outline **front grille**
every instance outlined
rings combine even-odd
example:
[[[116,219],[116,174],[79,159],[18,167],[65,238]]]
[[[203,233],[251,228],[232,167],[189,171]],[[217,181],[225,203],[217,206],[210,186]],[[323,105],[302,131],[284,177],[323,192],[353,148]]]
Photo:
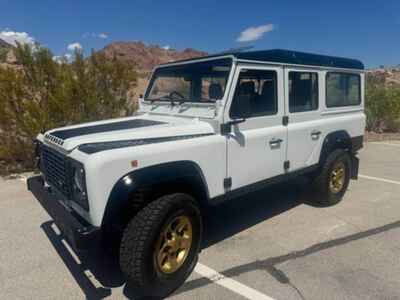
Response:
[[[43,145],[41,151],[41,171],[44,173],[46,181],[51,185],[58,189],[63,195],[69,198],[71,194],[70,169],[66,156],[48,147]]]

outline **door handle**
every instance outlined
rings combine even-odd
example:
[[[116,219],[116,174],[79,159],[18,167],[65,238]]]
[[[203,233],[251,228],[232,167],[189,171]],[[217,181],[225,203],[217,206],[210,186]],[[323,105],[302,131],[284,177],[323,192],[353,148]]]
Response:
[[[279,147],[280,145],[283,141],[282,139],[272,138],[269,142],[270,146],[273,147]]]
[[[321,135],[321,131],[317,130],[315,130],[311,132],[311,136],[313,140],[319,139],[320,135]]]

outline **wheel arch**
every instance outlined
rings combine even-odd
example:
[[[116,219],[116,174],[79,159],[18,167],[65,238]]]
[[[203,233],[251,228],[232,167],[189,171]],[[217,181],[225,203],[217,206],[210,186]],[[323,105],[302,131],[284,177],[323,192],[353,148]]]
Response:
[[[340,131],[335,131],[328,134],[325,138],[323,142],[321,152],[320,154],[319,165],[323,164],[331,152],[337,149],[342,149],[351,153],[353,152],[353,146],[352,139],[349,133],[345,130],[338,130]]]
[[[209,202],[209,193],[207,183],[203,173],[200,167],[196,162],[184,160],[159,164],[136,170],[124,175],[115,183],[109,196],[103,216],[102,224],[102,228],[111,226],[118,229],[122,229],[133,216],[147,204],[164,194],[178,192],[188,193],[195,198],[201,208],[207,206]]]

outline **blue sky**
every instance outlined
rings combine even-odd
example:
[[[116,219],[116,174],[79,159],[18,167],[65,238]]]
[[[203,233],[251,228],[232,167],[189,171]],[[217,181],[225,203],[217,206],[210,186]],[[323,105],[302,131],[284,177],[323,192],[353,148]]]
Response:
[[[160,1],[150,0],[144,1],[92,0],[78,1],[48,0],[34,1],[0,0],[0,38],[16,38],[29,41],[35,40],[52,49],[55,55],[61,55],[68,52],[68,45],[82,46],[85,50],[98,49],[113,41],[138,41],[181,49],[189,47],[207,51],[212,53],[231,48],[252,45],[257,49],[283,48],[349,57],[359,58],[369,67],[400,64],[400,1],[391,0],[381,1],[368,0],[360,1],[343,0],[317,1],[260,1],[213,1],[209,0],[195,1]]]

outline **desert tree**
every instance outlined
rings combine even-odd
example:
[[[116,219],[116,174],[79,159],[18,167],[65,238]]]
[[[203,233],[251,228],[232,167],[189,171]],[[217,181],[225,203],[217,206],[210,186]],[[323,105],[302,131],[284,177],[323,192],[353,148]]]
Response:
[[[135,87],[137,75],[132,66],[114,59],[109,59],[101,52],[92,52],[90,56],[86,58],[81,51],[76,51],[70,62],[67,58],[55,59],[50,50],[39,45],[32,46],[18,44],[14,50],[18,65],[1,67],[0,69],[0,173],[17,170],[33,168],[33,159],[32,142],[38,133],[42,133],[49,129],[72,124],[129,115],[136,109],[131,91]]]

